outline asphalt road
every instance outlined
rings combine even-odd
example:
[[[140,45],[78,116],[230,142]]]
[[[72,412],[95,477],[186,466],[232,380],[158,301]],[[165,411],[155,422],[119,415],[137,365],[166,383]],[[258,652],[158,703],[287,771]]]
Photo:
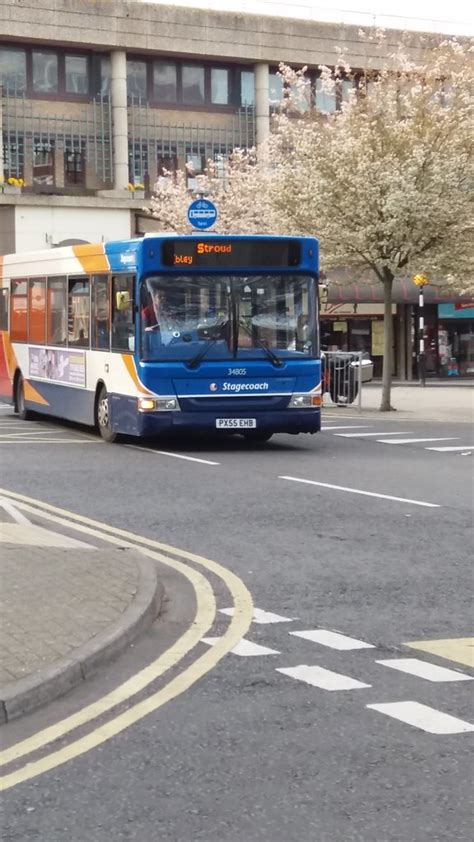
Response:
[[[334,417],[320,436],[277,436],[265,446],[251,447],[241,439],[106,445],[82,428],[50,422],[22,424],[3,410],[0,419],[2,487],[217,561],[241,577],[258,609],[278,616],[258,615],[245,636],[248,646],[227,655],[188,690],[89,751],[8,790],[3,797],[2,840],[54,842],[105,842],[123,839],[145,842],[347,842],[410,842],[471,840],[473,821],[471,797],[472,689],[463,643],[450,644],[450,658],[440,656],[442,644],[428,641],[462,640],[472,634],[472,468],[474,436],[469,424],[405,422],[394,419]],[[147,662],[168,641],[166,627],[160,642],[159,627],[131,653],[85,687],[27,719],[3,727],[6,743],[11,744],[92,701]],[[215,626],[197,649],[204,654],[225,630],[229,615],[218,612]],[[169,581],[170,619],[188,604],[178,582]],[[230,606],[228,591],[212,580],[219,610]],[[421,641],[436,652],[403,646]],[[427,448],[457,447],[446,452]]]

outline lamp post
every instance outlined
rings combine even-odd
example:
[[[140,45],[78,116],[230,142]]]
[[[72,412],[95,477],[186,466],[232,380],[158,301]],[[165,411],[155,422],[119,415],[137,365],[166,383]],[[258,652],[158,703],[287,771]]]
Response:
[[[418,365],[418,373],[421,386],[425,387],[426,374],[424,340],[424,287],[428,282],[428,277],[424,274],[418,274],[413,277],[413,282],[419,289],[419,308],[418,331],[419,342]]]

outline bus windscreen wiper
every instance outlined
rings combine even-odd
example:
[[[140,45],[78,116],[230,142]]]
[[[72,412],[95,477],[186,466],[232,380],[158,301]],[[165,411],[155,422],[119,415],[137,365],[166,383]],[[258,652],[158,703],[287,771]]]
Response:
[[[207,342],[193,358],[186,363],[188,368],[193,369],[197,367],[202,360],[207,354],[211,347],[216,344],[217,341],[223,338],[223,329],[228,326],[229,321],[219,322],[217,325],[198,327],[198,337],[207,341]]]
[[[260,340],[258,336],[253,336],[252,332],[245,323],[244,321],[240,320],[239,324],[246,332],[251,338],[255,340],[258,345],[263,349],[269,358],[276,367],[282,367],[285,363],[261,340]]]

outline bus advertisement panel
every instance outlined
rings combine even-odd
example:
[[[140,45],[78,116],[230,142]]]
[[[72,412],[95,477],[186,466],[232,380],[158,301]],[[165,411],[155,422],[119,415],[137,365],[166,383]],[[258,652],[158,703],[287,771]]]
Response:
[[[97,426],[105,440],[112,441],[119,435],[150,436],[169,431],[225,431],[264,441],[277,432],[314,433],[320,429],[321,377],[318,323],[318,243],[314,238],[211,235],[188,236],[148,235],[142,239],[95,245],[79,245],[31,254],[7,255],[3,260],[0,317],[0,391],[3,399],[11,401],[23,418],[35,411]]]

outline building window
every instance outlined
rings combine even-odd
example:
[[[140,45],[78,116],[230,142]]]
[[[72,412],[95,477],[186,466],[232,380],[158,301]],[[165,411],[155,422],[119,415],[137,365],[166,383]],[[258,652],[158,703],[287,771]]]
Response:
[[[346,103],[344,102],[349,102],[350,98],[350,94],[353,89],[354,91],[354,83],[350,80],[342,80],[340,84],[341,96],[341,102]]]
[[[84,184],[85,180],[84,163],[84,150],[81,143],[81,148],[72,148],[66,145],[64,152],[64,160],[65,182],[66,184],[71,185]]]
[[[8,94],[24,93],[26,89],[27,74],[26,71],[26,52],[23,50],[19,50],[0,48],[0,84]]]
[[[277,73],[273,72],[269,74],[269,102],[271,107],[275,108],[279,107],[283,99],[283,79]]]
[[[65,55],[65,89],[67,93],[86,95],[89,89],[88,59],[84,56]]]
[[[211,68],[211,103],[219,105],[227,105],[229,102],[229,71],[224,68]]]
[[[111,91],[111,63],[109,58],[102,57],[100,60],[100,96],[109,96]]]
[[[192,190],[196,190],[198,186],[196,175],[197,176],[203,173],[205,166],[205,160],[203,155],[199,153],[188,153],[186,157],[187,189]]]
[[[316,81],[316,109],[322,113],[332,113],[336,111],[336,94],[335,87],[331,92],[330,90],[326,91],[323,88],[323,82],[319,77]]]
[[[182,70],[182,102],[188,104],[205,104],[205,74],[204,67],[195,65],[183,65]]]
[[[33,88],[34,92],[38,93],[57,94],[59,89],[58,78],[58,57],[56,53],[48,52],[41,52],[33,51],[32,56]]]
[[[127,60],[127,93],[129,97],[135,97],[145,99],[147,94],[147,65],[145,62],[132,60]]]
[[[242,107],[251,107],[255,105],[255,77],[253,71],[241,71],[240,76],[240,103]]]
[[[175,103],[177,100],[177,67],[175,63],[161,62],[162,61],[153,63],[153,95],[156,100],[167,103]]]

